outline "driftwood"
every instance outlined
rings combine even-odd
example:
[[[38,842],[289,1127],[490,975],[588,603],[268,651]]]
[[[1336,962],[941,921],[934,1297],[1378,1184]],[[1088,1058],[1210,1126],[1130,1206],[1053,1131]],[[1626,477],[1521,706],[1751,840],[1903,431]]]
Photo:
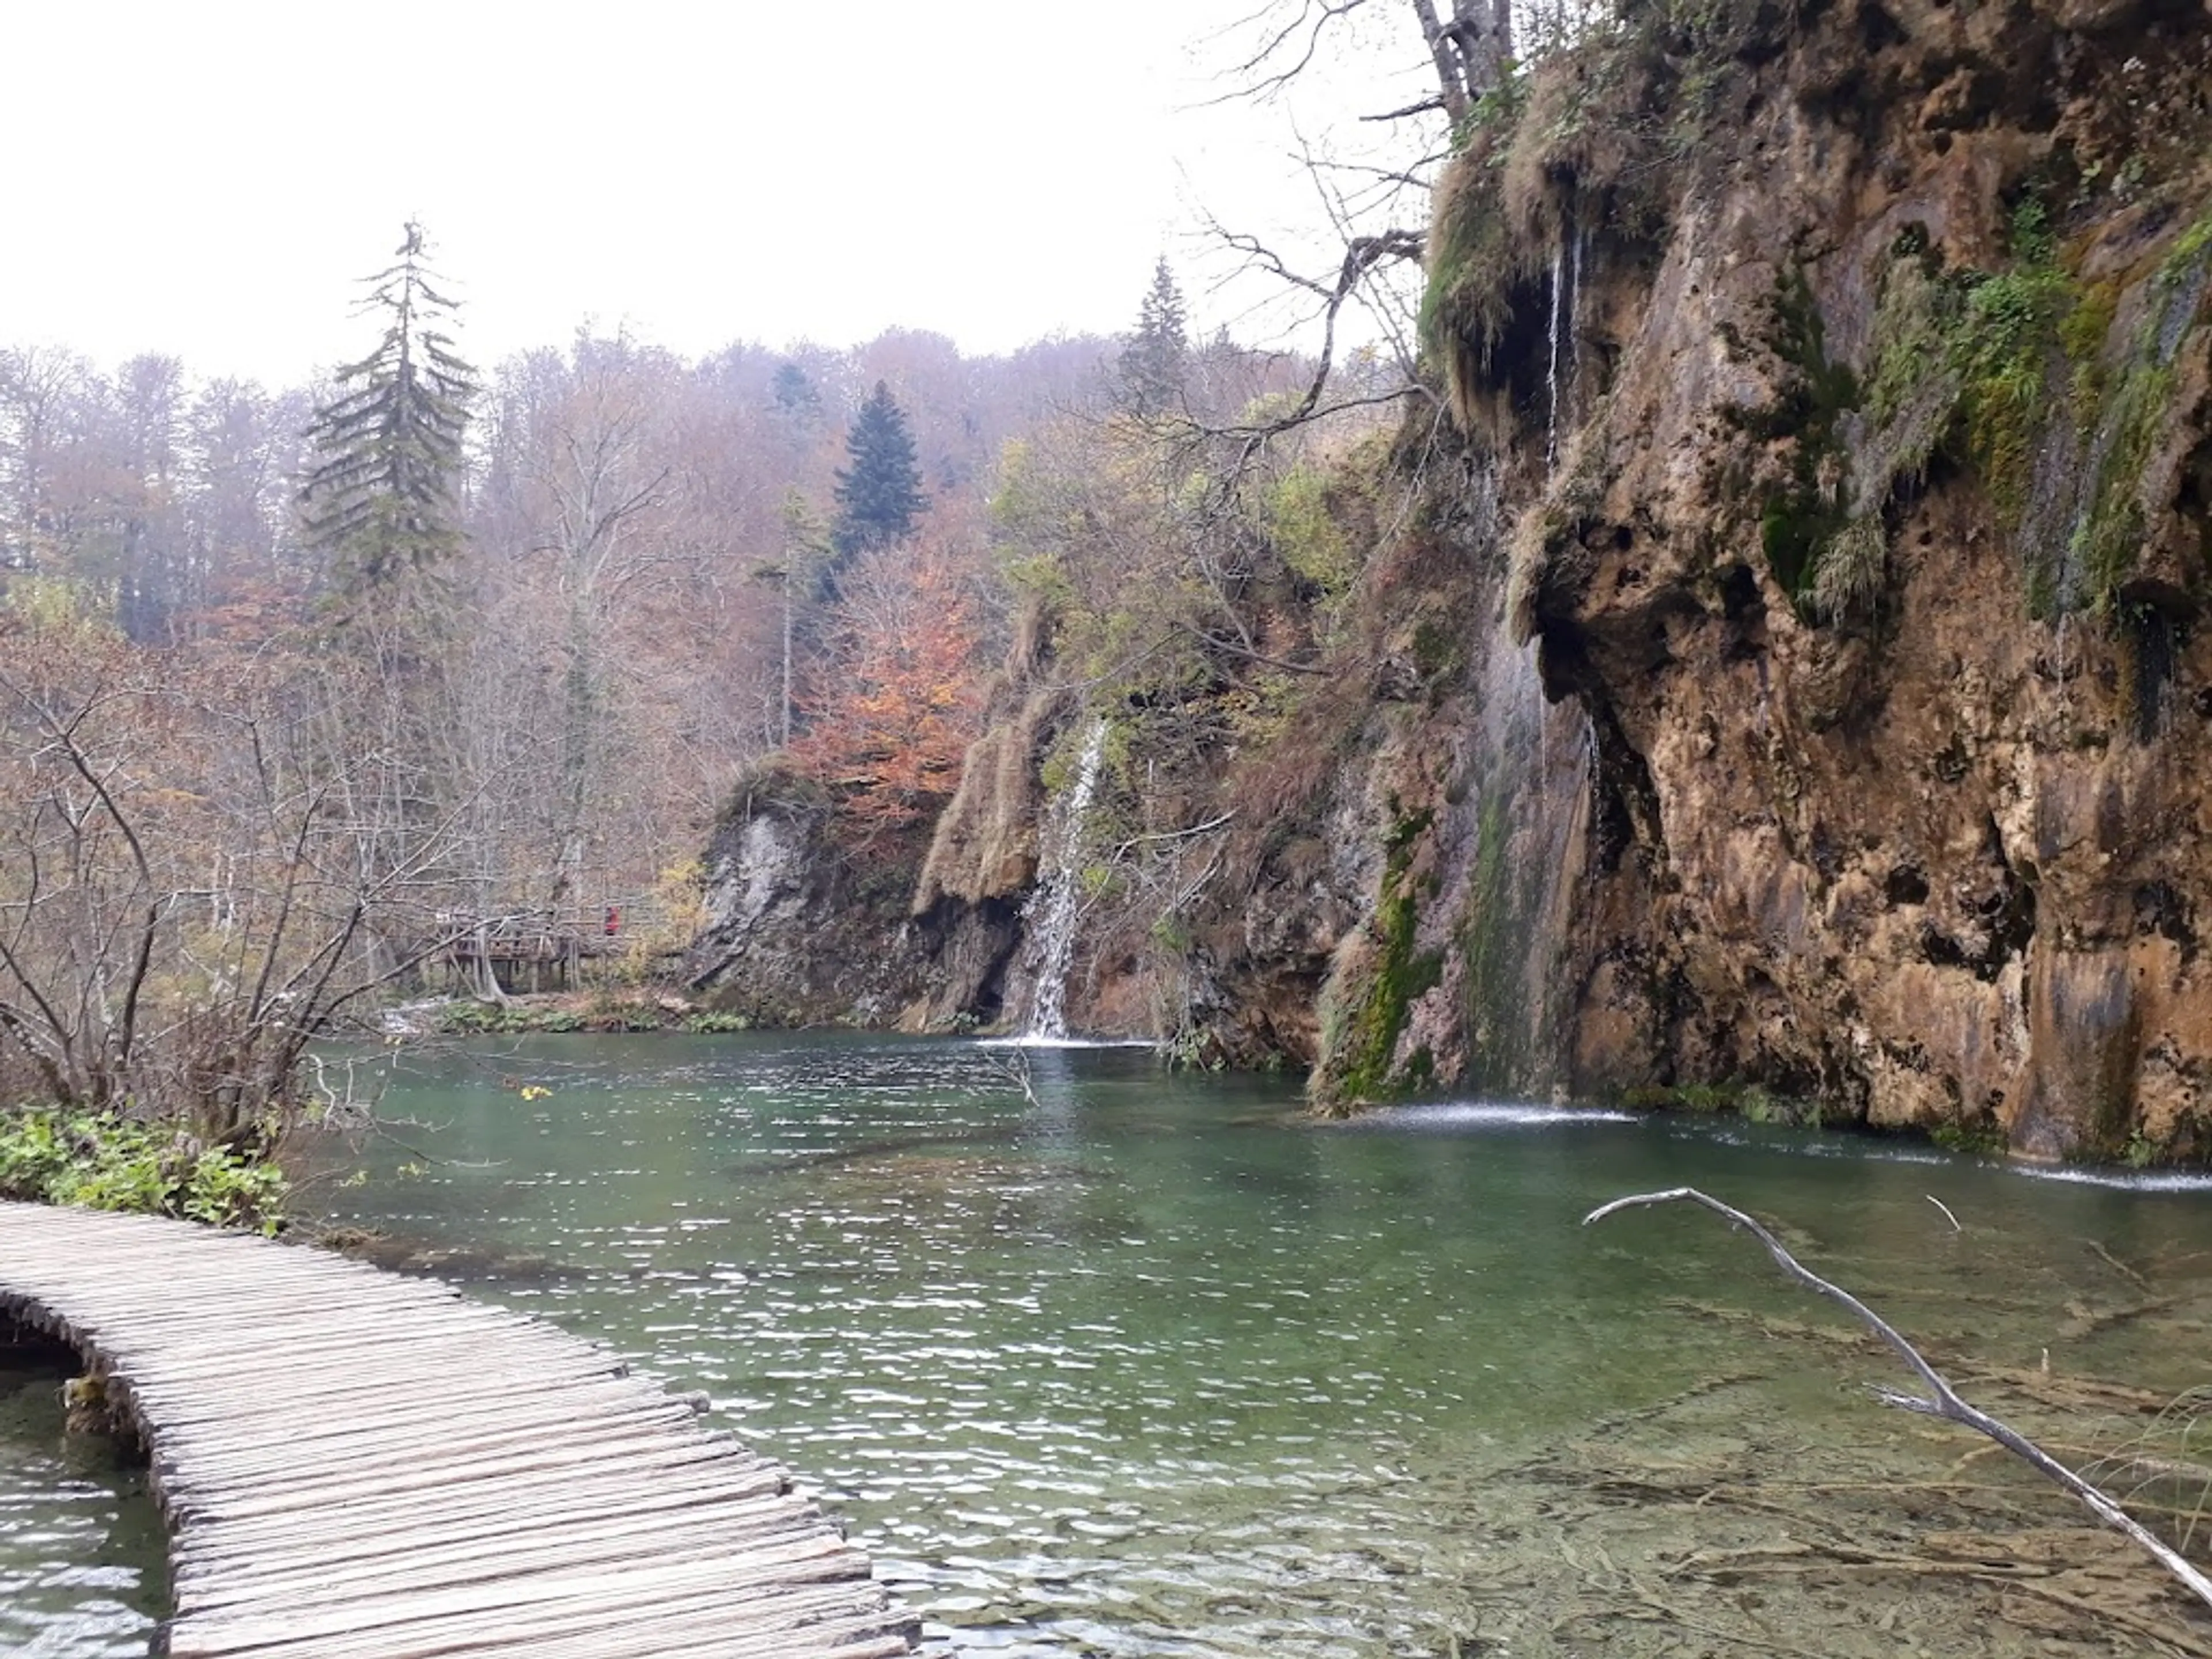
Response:
[[[1742,1212],[1698,1189],[1686,1187],[1623,1197],[1600,1206],[1583,1218],[1586,1226],[1624,1210],[1677,1201],[1692,1202],[1716,1212],[1758,1239],[1788,1278],[1843,1306],[1884,1341],[1922,1383],[1924,1395],[1884,1388],[1875,1390],[1884,1404],[1960,1424],[1994,1441],[2069,1492],[2103,1523],[2118,1531],[2146,1552],[2209,1607],[2212,1607],[2212,1579],[2128,1515],[2115,1500],[2016,1431],[1960,1398],[1944,1377],[1898,1331],[1853,1295],[1805,1268],[1767,1229]]]

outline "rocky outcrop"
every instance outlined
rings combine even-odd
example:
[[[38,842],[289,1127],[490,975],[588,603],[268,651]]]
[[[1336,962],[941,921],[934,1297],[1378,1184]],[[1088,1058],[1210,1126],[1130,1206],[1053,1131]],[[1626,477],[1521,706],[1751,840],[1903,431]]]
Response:
[[[829,797],[800,777],[770,769],[749,778],[737,790],[702,860],[706,915],[681,970],[686,985],[711,1010],[739,1014],[762,1027],[837,1025],[921,1032],[975,1029],[997,1020],[1008,966],[1019,939],[1018,886],[949,899],[925,879],[916,887],[924,848],[896,836],[854,841],[841,832]]]
[[[2207,17],[2197,7],[1863,4],[1789,33],[1751,13],[1677,62],[1662,40],[1615,70],[1643,96],[1698,72],[1722,116],[1682,157],[1609,155],[1517,129],[1470,153],[1443,207],[1442,290],[1462,419],[1492,435],[1529,415],[1528,354],[1553,298],[1528,287],[1527,239],[1593,237],[1583,325],[1571,336],[1567,459],[1525,511],[1515,574],[1520,627],[1538,641],[1547,690],[1583,707],[1598,732],[1595,816],[1627,826],[1627,854],[1577,903],[1581,973],[1568,1077],[1579,1092],[1731,1081],[1822,1097],[1875,1125],[1948,1128],[2037,1157],[2212,1150],[2212,986],[2197,934],[2212,878],[2212,639],[2200,625],[2212,570],[2212,336],[2203,303],[2212,248]],[[1462,285],[1504,281],[1504,308]],[[1528,117],[1561,92],[1540,81]]]
[[[829,805],[796,779],[770,773],[749,780],[737,791],[703,860],[706,915],[683,967],[685,986],[714,1011],[738,1014],[759,1025],[799,1027],[819,1024],[891,1026],[914,1000],[929,971],[927,945],[902,926],[905,880],[894,857],[883,862],[854,854],[828,833]]]

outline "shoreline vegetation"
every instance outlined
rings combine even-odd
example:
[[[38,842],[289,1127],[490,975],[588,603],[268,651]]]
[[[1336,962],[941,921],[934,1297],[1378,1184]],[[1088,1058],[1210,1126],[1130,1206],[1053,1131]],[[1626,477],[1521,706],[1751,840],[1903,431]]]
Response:
[[[0,1198],[156,1215],[275,1237],[283,1227],[293,1184],[282,1167],[273,1139],[243,1146],[202,1142],[179,1120],[167,1117],[141,1118],[114,1112],[27,1105],[0,1114]]]

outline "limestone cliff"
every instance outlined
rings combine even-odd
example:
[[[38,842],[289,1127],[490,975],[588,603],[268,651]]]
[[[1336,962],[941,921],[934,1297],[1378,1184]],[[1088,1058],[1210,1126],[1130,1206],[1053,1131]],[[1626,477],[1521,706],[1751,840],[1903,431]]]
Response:
[[[1537,641],[1547,690],[1585,708],[1596,734],[1594,819],[1620,826],[1578,896],[1570,1083],[1583,1092],[1654,1083],[1756,1082],[1885,1125],[1945,1126],[2037,1156],[2211,1151],[2212,983],[2198,953],[2212,829],[2212,644],[2199,624],[2212,571],[2212,346],[2203,305],[2212,252],[2212,27],[2197,5],[1900,3],[1789,15],[1726,9],[1553,65],[1462,158],[1439,210],[1431,297],[1461,420],[1503,453],[1555,402],[1559,462],[1524,513],[1512,549],[1515,625]],[[1559,368],[1537,359],[1560,306],[1575,319]]]
[[[1579,1091],[1650,1082],[1750,1082],[1841,1103],[1873,1123],[1948,1126],[2037,1155],[2110,1155],[2126,1143],[2204,1152],[2212,998],[2196,930],[2212,879],[2212,780],[2203,766],[2212,661],[2200,623],[2212,550],[2212,351],[2203,298],[2212,255],[2211,27],[2197,6],[1859,4],[1791,25],[1746,10],[1706,40],[1657,40],[1540,79],[1518,120],[1465,156],[1441,212],[1436,290],[1462,419],[1495,434],[1532,400],[1524,342],[1552,302],[1525,239],[1595,242],[1562,404],[1576,427],[1515,543],[1516,620],[1537,640],[1547,690],[1583,703],[1597,731],[1597,816],[1626,827],[1577,909],[1583,963],[1570,1075]],[[1689,76],[1705,77],[1697,144],[1644,130],[1635,149],[1566,138],[1575,100],[1595,97],[1583,123],[1632,107],[1680,123]]]

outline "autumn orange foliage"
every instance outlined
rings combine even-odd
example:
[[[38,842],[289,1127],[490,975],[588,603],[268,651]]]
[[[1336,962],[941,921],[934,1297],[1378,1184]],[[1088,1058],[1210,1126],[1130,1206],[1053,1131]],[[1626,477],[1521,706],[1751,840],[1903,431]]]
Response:
[[[807,729],[790,747],[794,763],[832,793],[842,829],[857,842],[911,830],[929,820],[956,790],[965,751],[980,730],[983,699],[976,665],[980,636],[975,601],[956,558],[941,548],[908,544],[865,555],[841,578],[838,609],[802,708]]]

